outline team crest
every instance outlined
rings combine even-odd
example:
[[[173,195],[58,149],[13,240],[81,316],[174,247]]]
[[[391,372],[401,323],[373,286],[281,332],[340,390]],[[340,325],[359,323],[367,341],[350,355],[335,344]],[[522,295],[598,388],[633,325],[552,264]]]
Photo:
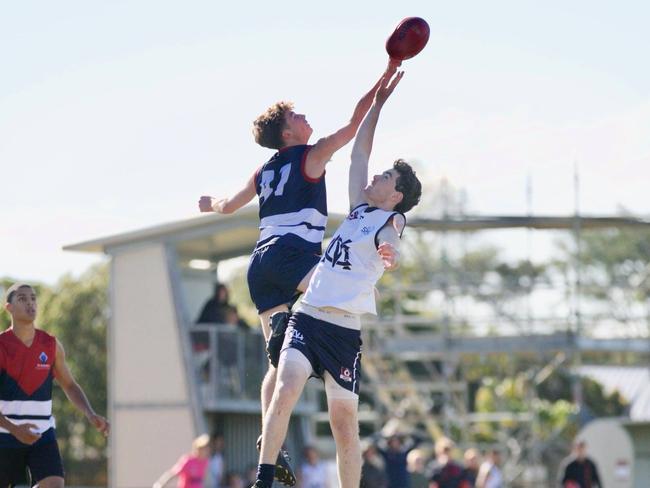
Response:
[[[339,266],[346,270],[350,270],[351,266],[349,252],[350,250],[349,245],[352,241],[350,239],[343,241],[340,236],[336,236],[336,238],[331,241],[326,250],[323,256],[322,261],[331,263],[332,267]]]
[[[350,382],[352,381],[352,374],[349,368],[343,367],[341,367],[340,377],[343,381]]]
[[[40,370],[46,369],[50,369],[50,366],[51,365],[47,364],[48,358],[49,359],[47,354],[45,352],[41,352],[39,356],[38,357],[38,361],[39,359],[40,363],[36,364],[36,369],[42,369]]]

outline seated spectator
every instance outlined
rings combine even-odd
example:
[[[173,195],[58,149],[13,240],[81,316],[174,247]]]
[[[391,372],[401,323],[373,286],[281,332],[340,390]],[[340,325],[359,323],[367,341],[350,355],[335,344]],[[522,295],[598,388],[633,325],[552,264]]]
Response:
[[[321,461],[320,461],[318,452],[313,446],[306,446],[303,451],[303,462],[300,467],[297,474],[298,488],[326,488],[327,472],[325,464]]]
[[[452,459],[452,452],[454,445],[451,440],[444,436],[437,440],[435,445],[436,463],[430,482],[429,488],[470,488],[471,486],[464,476],[464,469]]]

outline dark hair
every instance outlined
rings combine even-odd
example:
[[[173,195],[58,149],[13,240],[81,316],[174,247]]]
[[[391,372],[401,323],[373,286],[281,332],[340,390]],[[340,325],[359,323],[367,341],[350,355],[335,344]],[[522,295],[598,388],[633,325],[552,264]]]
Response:
[[[279,149],[283,147],[284,143],[282,137],[282,132],[285,127],[285,114],[293,109],[293,103],[290,102],[280,101],[271,106],[253,122],[253,133],[255,142],[264,147],[275,149]]]
[[[421,184],[411,166],[402,159],[399,159],[394,162],[393,167],[399,174],[395,184],[395,190],[402,193],[403,197],[401,201],[393,209],[402,213],[406,213],[419,203],[422,189]]]
[[[7,291],[6,296],[6,303],[11,303],[12,300],[14,295],[19,289],[24,288],[29,288],[33,290],[32,286],[26,283],[22,283],[18,282],[20,283],[15,283],[10,286]]]

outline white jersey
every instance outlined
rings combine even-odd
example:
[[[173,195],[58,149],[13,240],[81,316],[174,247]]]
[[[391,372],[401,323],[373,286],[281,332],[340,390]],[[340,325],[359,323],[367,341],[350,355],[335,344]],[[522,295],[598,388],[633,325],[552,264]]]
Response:
[[[380,209],[364,203],[354,208],[343,223],[341,224],[316,268],[303,299],[305,303],[317,307],[334,307],[355,314],[371,313],[376,314],[374,287],[384,272],[384,266],[377,252],[378,234],[395,215],[403,215],[398,212]]]

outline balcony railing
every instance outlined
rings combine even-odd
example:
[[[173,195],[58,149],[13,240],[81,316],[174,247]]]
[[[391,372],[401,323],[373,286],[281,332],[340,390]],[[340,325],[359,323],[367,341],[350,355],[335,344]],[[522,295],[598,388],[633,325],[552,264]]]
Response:
[[[190,334],[195,372],[198,381],[203,409],[216,411],[233,410],[252,413],[260,410],[260,386],[268,366],[263,335],[258,329],[247,330],[234,325],[216,324],[199,324],[190,326]],[[313,396],[308,390],[297,405],[298,410],[313,409],[310,403]]]

